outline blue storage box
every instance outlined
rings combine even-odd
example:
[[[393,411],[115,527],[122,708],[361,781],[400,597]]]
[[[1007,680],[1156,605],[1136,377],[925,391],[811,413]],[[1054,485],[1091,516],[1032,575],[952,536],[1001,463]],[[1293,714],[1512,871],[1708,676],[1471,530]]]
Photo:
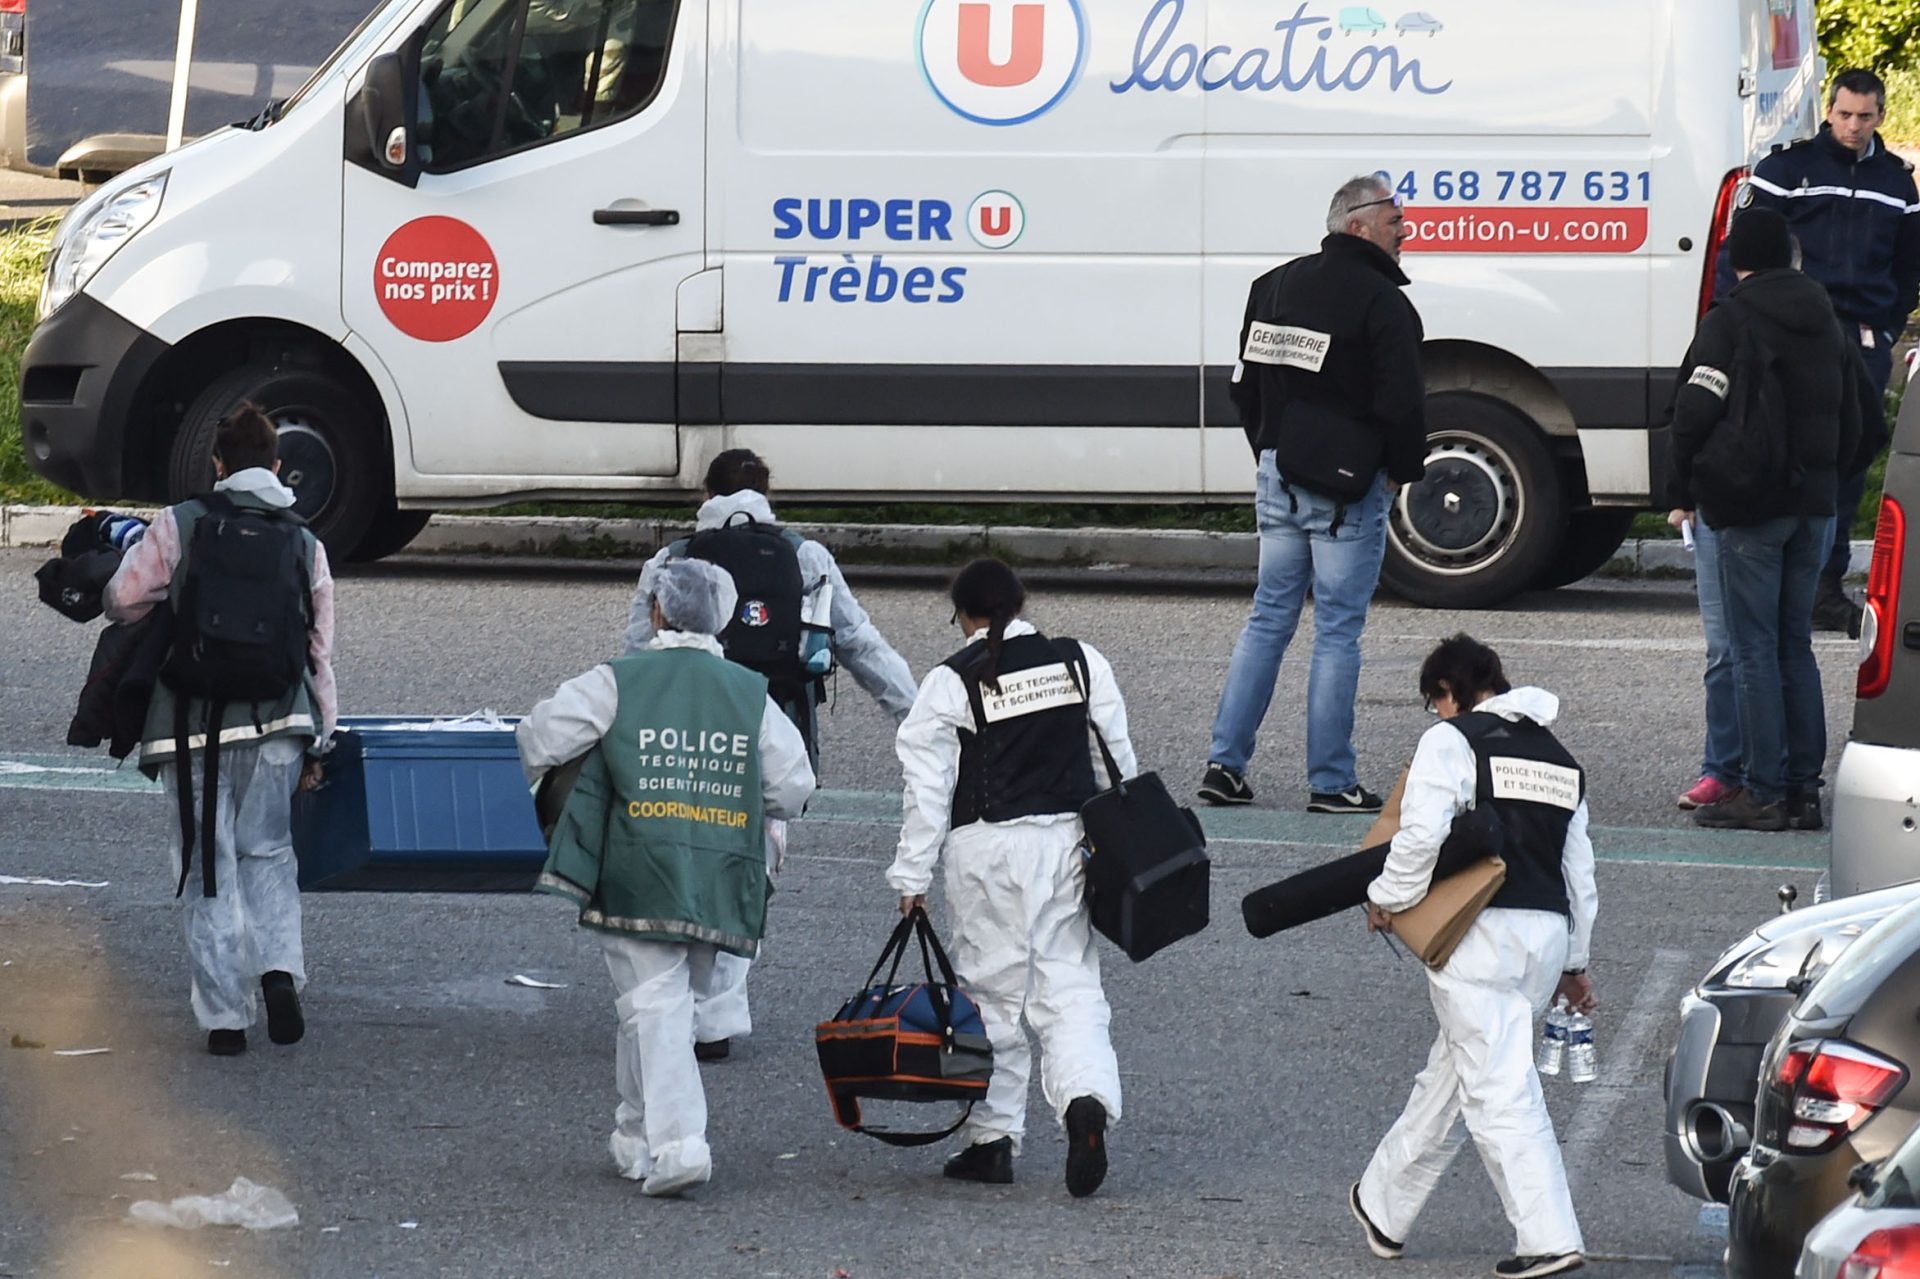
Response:
[[[408,717],[342,717],[322,788],[295,795],[292,824],[300,887],[307,891],[447,892],[513,892],[531,889],[547,855],[512,731],[425,729],[432,717]]]

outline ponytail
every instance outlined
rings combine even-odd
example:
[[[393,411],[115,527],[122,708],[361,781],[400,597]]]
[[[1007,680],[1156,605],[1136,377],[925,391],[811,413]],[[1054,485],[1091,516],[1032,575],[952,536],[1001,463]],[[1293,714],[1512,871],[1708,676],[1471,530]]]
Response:
[[[956,613],[989,620],[986,658],[977,671],[980,683],[994,693],[999,694],[998,670],[1007,627],[1023,610],[1026,598],[1023,585],[1012,568],[999,559],[983,558],[969,563],[954,577],[949,594]]]

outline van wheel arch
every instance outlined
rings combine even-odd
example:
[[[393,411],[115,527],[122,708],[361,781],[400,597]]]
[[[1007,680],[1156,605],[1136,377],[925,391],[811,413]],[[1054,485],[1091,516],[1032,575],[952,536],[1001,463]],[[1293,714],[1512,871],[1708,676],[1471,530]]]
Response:
[[[354,358],[323,334],[282,321],[237,321],[200,331],[175,346],[152,376],[151,429],[130,440],[129,476],[141,476],[145,496],[172,502],[204,488],[214,423],[243,398],[261,400],[280,426],[284,448],[297,441],[289,460],[306,452],[321,457],[344,487],[316,508],[310,493],[300,506],[336,558],[349,558],[383,513],[394,509],[391,430],[376,386]],[[306,420],[295,421],[278,411],[283,407],[300,409]]]

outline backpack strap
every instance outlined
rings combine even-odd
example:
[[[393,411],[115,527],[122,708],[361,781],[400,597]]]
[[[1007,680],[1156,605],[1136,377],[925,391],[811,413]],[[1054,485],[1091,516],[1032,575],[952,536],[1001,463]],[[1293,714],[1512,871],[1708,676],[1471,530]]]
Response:
[[[1056,638],[1051,642],[1067,655],[1067,667],[1069,675],[1083,699],[1086,722],[1098,746],[1113,789],[1124,794],[1126,784],[1105,740],[1091,714],[1090,689],[1091,685],[1090,668],[1086,660],[1083,648],[1077,640],[1069,638]]]

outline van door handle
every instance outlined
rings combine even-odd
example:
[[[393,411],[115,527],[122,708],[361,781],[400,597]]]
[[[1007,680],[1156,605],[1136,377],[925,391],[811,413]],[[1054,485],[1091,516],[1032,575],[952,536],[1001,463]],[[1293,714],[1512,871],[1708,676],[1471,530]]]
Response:
[[[1904,647],[1910,650],[1920,650],[1920,623],[1908,622],[1903,629],[1903,641]]]
[[[592,217],[594,224],[601,225],[671,226],[680,224],[680,213],[676,210],[662,210],[615,208],[603,208],[594,211]]]

